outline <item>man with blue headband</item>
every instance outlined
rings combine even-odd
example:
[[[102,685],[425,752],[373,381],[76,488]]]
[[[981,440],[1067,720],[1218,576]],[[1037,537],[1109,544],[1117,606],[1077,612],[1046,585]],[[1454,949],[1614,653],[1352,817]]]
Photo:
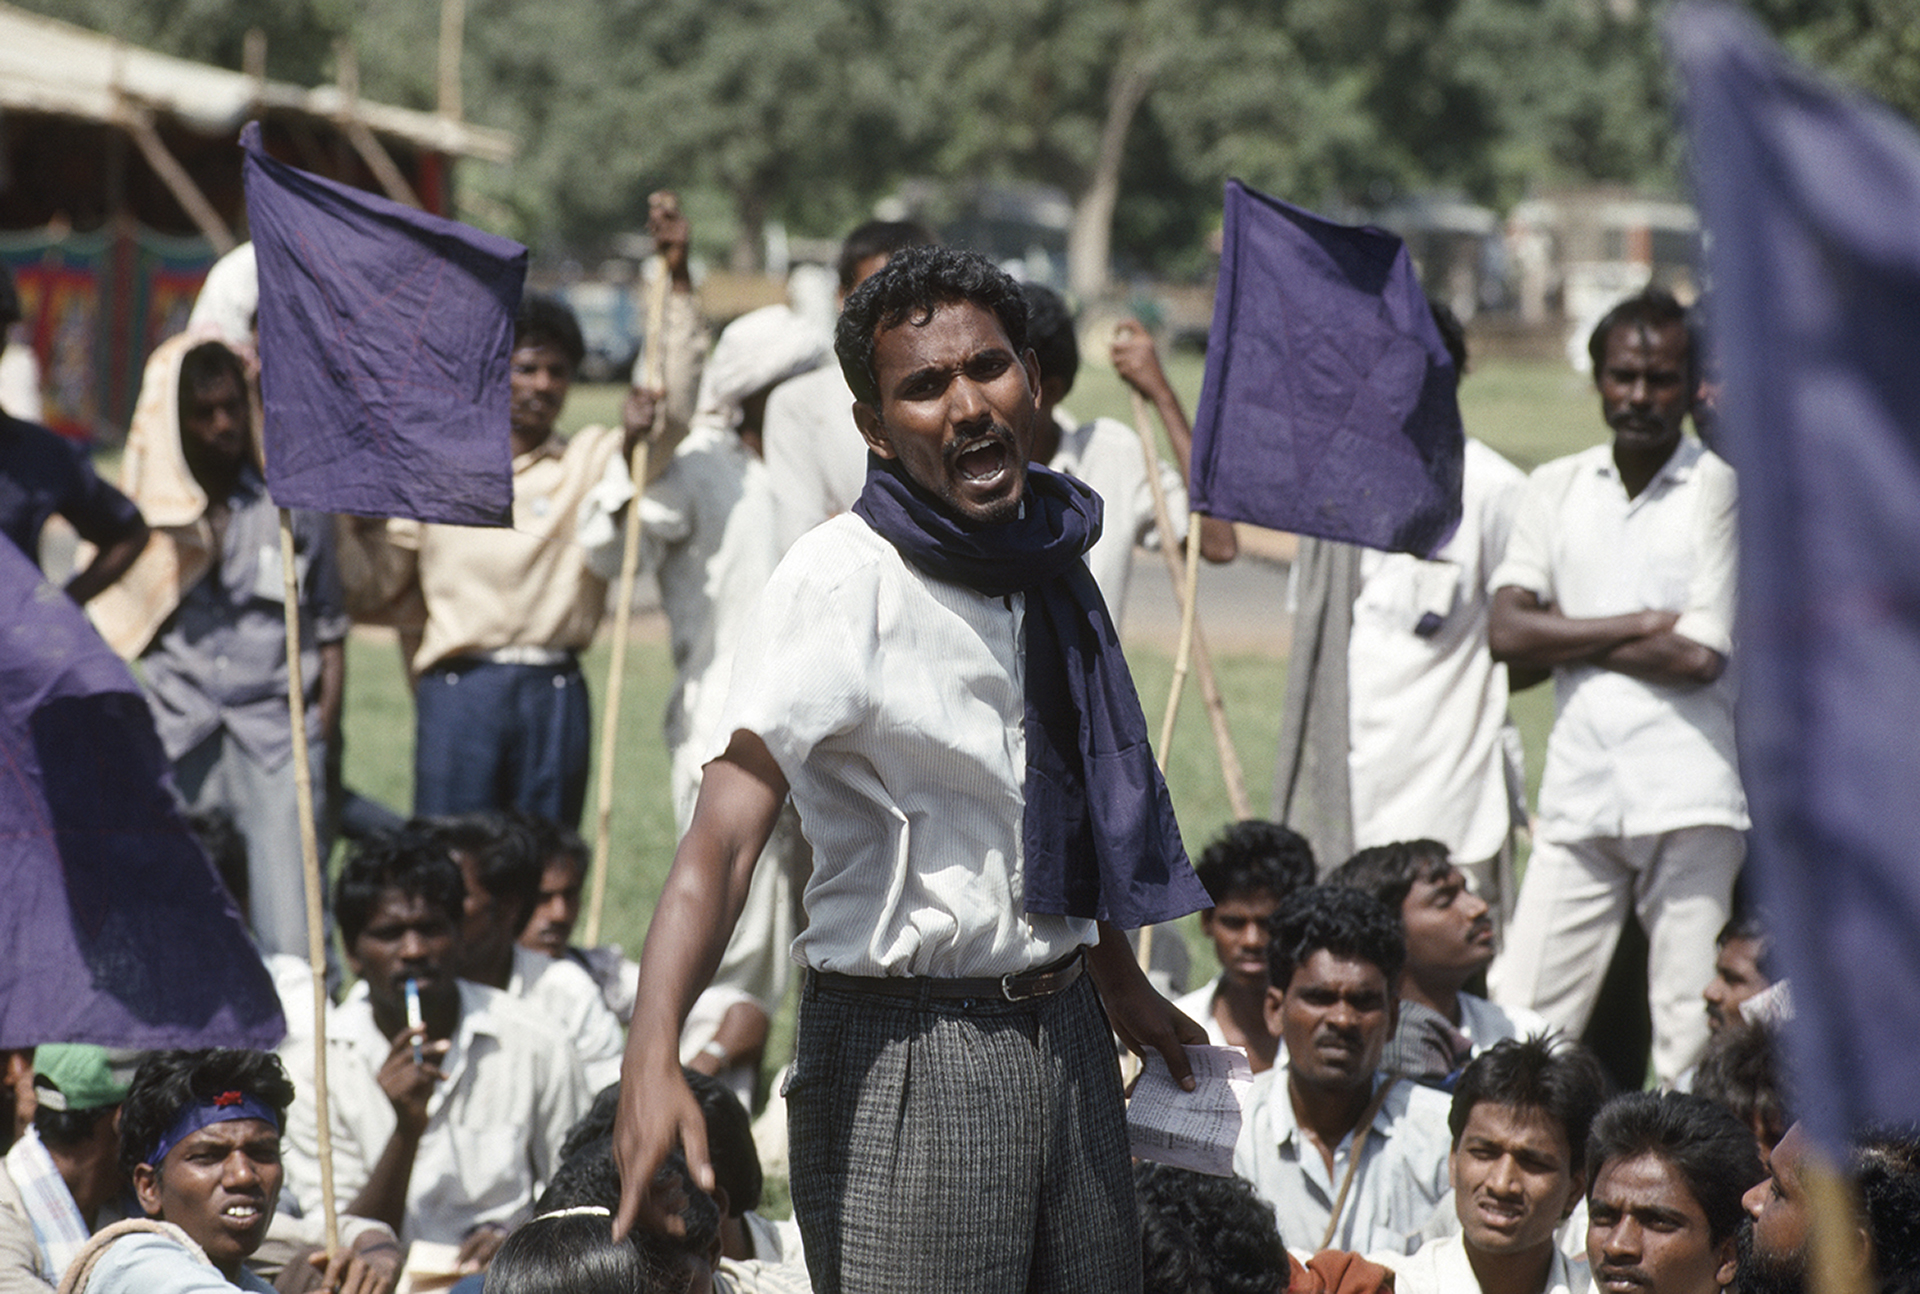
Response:
[[[651,1182],[677,1140],[700,1187],[713,1183],[701,1115],[678,1070],[679,1023],[718,962],[761,849],[790,793],[816,860],[803,897],[808,921],[792,952],[807,971],[787,1096],[792,1142],[791,1193],[816,1291],[1139,1291],[1141,1249],[1112,1029],[1133,1050],[1161,1052],[1176,1079],[1192,1082],[1182,1045],[1206,1034],[1152,990],[1134,960],[1123,930],[1211,906],[1187,860],[1111,618],[1083,558],[1100,533],[1101,501],[1088,486],[1030,463],[1041,387],[1019,286],[982,257],[945,248],[902,250],[847,298],[835,347],[869,454],[865,488],[851,511],[810,530],[788,551],[740,635],[728,699],[708,739],[701,792],[647,937],[615,1140],[625,1190],[615,1229],[677,1227]]]
[[[267,1236],[281,1188],[280,1139],[295,1089],[276,1056],[259,1051],[216,1049],[154,1053],[138,1069],[121,1108],[121,1161],[145,1218],[115,1224],[101,1231],[74,1261],[64,1283],[78,1294],[185,1294],[240,1289],[263,1292],[273,1289],[244,1265]]]

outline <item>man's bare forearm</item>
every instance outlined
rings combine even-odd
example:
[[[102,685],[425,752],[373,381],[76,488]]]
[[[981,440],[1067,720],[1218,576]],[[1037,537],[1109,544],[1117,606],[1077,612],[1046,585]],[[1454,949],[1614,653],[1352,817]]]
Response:
[[[1713,683],[1723,672],[1725,661],[1717,652],[1687,637],[1668,630],[1620,644],[1594,660],[1600,666],[1644,681],[1676,685]]]
[[[1580,662],[1596,662],[1606,653],[1634,640],[1668,631],[1678,618],[1672,613],[1645,611],[1616,616],[1589,618],[1568,617],[1542,603],[1534,593],[1509,585],[1495,591],[1489,622],[1489,646],[1495,661],[1537,670]]]
[[[65,587],[65,592],[75,603],[83,605],[124,575],[141,553],[149,540],[150,530],[142,520],[135,530],[99,550],[87,568],[72,577]]]

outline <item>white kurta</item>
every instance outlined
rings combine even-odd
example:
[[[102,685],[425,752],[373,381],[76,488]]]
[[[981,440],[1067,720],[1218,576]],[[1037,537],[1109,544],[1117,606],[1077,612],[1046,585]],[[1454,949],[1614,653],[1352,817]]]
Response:
[[[1507,673],[1490,655],[1487,639],[1492,574],[1505,549],[1524,474],[1478,440],[1466,440],[1460,528],[1431,560],[1365,549],[1360,558],[1361,588],[1354,601],[1348,651],[1350,791],[1355,849],[1421,838],[1439,840],[1463,863],[1490,859],[1499,852],[1513,827],[1519,770],[1509,768]]]

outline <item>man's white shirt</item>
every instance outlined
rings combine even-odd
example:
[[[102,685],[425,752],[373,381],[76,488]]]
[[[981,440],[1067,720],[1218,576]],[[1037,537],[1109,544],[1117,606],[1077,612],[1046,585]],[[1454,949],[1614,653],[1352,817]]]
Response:
[[[1604,617],[1653,609],[1681,613],[1673,631],[1727,656],[1732,647],[1735,485],[1733,470],[1694,438],[1686,436],[1640,495],[1628,500],[1607,443],[1543,465],[1528,480],[1494,587],[1519,586],[1570,618]],[[1556,712],[1539,799],[1540,831],[1545,839],[1564,841],[1648,836],[1692,826],[1748,827],[1749,820],[1735,760],[1733,671],[1706,685],[1649,683],[1590,664],[1573,663],[1554,670]]]
[[[1396,1272],[1395,1294],[1480,1294],[1481,1288],[1471,1266],[1461,1233],[1429,1241],[1410,1255],[1391,1250],[1369,1254],[1368,1258]],[[1551,1259],[1547,1278],[1541,1294],[1586,1294],[1590,1287],[1590,1275],[1586,1262],[1573,1262],[1555,1246],[1551,1246]]]
[[[709,738],[706,755],[719,756],[736,730],[758,734],[786,777],[816,862],[804,896],[808,925],[793,946],[797,961],[814,969],[858,975],[982,976],[1021,971],[1053,961],[1098,938],[1093,921],[1025,913],[1022,832],[1025,768],[1024,597],[993,598],[919,574],[865,521],[849,513],[804,534],[770,579],[739,646],[723,720]]]
[[[1352,1159],[1355,1135],[1350,1132],[1336,1149],[1331,1173],[1318,1148],[1299,1130],[1287,1088],[1289,1065],[1283,1062],[1255,1077],[1245,1103],[1241,1132],[1234,1154],[1234,1167],[1274,1209],[1282,1240],[1294,1249],[1334,1248],[1360,1252],[1408,1249],[1449,1189],[1447,1156],[1452,1142],[1447,1122],[1450,1100],[1445,1094],[1404,1080],[1396,1082],[1370,1125],[1351,1187],[1331,1239],[1323,1242],[1335,1200]]]
[[[562,960],[515,944],[507,992],[534,1007],[544,1021],[558,1028],[571,1042],[590,1090],[596,1092],[618,1080],[626,1040],[617,1018],[605,1003],[600,986],[586,970],[570,960]]]
[[[529,1004],[490,987],[459,981],[461,1017],[440,1067],[446,1075],[429,1098],[427,1124],[410,1175],[401,1239],[459,1244],[474,1225],[485,1222],[511,1226],[523,1220],[554,1169],[567,1132],[588,1107],[590,1094],[571,1044]],[[397,1124],[397,1116],[376,1075],[393,1047],[377,1026],[362,984],[329,1017],[328,1057],[335,1195],[342,1212],[364,1187]],[[283,1151],[288,1186],[309,1215],[321,1211],[316,1109],[305,1076],[314,1072],[310,1038],[282,1051],[300,1093],[289,1113]]]

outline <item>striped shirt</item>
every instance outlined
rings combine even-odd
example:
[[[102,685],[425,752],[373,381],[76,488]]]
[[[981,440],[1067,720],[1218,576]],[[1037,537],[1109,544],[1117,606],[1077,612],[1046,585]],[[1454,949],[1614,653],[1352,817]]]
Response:
[[[55,1163],[34,1129],[29,1128],[5,1155],[5,1171],[17,1189],[41,1253],[43,1278],[55,1285],[90,1237],[90,1230]]]

